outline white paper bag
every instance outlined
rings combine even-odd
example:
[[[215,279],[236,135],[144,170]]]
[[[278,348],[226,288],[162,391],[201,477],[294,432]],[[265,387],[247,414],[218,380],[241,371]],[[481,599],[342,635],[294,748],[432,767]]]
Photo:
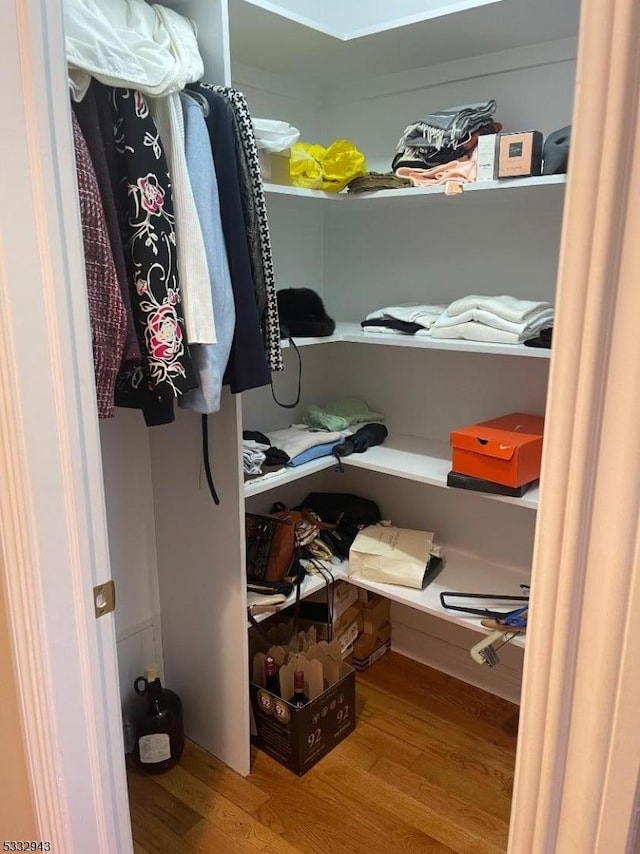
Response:
[[[349,557],[349,576],[360,580],[402,585],[418,589],[422,589],[433,545],[434,533],[386,526],[369,526],[358,534],[351,547]]]

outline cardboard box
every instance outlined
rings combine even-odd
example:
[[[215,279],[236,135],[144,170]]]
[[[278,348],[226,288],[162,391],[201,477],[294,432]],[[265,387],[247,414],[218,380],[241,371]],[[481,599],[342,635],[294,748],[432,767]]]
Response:
[[[297,709],[284,700],[272,694],[254,682],[250,682],[251,707],[256,734],[252,740],[262,750],[301,777],[355,728],[355,672],[348,664],[342,663],[345,673],[340,680],[302,708]]]
[[[291,185],[290,174],[290,152],[272,153],[259,148],[258,152],[261,175],[264,182],[282,185]]]
[[[390,618],[390,600],[378,595],[377,594],[362,612],[363,630],[364,634],[376,635],[379,630],[389,622]]]
[[[452,432],[450,438],[452,449],[452,469],[457,472],[512,487],[517,487],[538,479],[540,475],[544,421],[541,416],[518,413],[512,413],[502,417],[461,428]]]
[[[333,617],[334,627],[346,612],[350,608],[358,602],[358,590],[355,586],[344,581],[339,581],[334,584],[333,591]],[[313,594],[306,601],[325,603],[327,595],[325,588]]]
[[[358,588],[358,598],[361,603],[365,606],[372,602],[378,594],[364,588]]]
[[[498,152],[497,156],[498,162],[497,177],[501,178],[514,177],[527,177],[541,174],[543,140],[542,133],[538,131],[513,132],[498,134]]]
[[[391,641],[389,640],[364,659],[357,659],[351,658],[351,664],[358,673],[364,671],[370,667],[390,650],[391,646]]]
[[[338,637],[346,631],[351,625],[355,623],[359,634],[363,629],[363,608],[361,602],[357,602],[349,608],[338,620],[334,619],[333,624],[333,636]]]
[[[496,176],[496,164],[497,134],[488,134],[478,136],[477,153],[477,181],[492,181]]]
[[[383,626],[374,634],[367,634],[363,633],[354,644],[351,663],[355,670],[364,670],[386,653],[390,647],[391,643],[391,624],[388,623]]]

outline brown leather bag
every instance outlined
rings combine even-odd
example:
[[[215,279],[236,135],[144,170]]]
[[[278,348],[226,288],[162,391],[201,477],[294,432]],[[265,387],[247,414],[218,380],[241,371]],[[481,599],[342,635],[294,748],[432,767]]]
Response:
[[[296,554],[296,525],[294,520],[273,515],[264,515],[245,513],[246,558],[247,578],[248,582],[276,582],[286,578],[291,572]]]

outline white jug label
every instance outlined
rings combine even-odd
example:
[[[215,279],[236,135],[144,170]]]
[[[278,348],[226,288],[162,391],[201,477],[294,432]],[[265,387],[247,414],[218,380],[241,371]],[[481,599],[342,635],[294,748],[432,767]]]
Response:
[[[150,764],[166,761],[171,758],[170,740],[168,734],[154,734],[141,737],[138,742],[141,763]]]

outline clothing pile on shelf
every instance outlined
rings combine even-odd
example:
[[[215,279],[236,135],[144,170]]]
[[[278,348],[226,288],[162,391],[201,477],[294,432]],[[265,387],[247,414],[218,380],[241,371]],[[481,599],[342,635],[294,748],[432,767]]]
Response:
[[[272,471],[276,471],[280,469],[290,461],[289,455],[283,450],[273,445],[269,437],[258,431],[243,431],[243,466],[245,476],[257,476]]]
[[[270,119],[258,118],[253,118],[253,125],[258,149],[274,153],[281,153],[289,150],[292,145],[300,139],[300,131],[295,127],[283,121]]]
[[[389,306],[369,313],[361,324],[362,328],[369,332],[393,334],[401,333],[415,335],[429,335],[432,327],[438,318],[447,308],[443,305],[409,305]]]
[[[372,171],[362,176],[355,177],[348,183],[346,188],[348,193],[353,194],[382,190],[397,189],[402,189],[412,186],[411,181],[405,178],[397,177],[393,172],[383,173]]]
[[[507,295],[490,297],[473,295],[454,301],[439,317],[431,330],[432,337],[437,338],[462,339],[483,342],[511,344],[519,344],[530,338],[537,336],[540,331],[553,323],[554,311],[549,302],[521,300]]]
[[[488,343],[515,344],[527,343],[528,346],[550,348],[551,344],[554,309],[548,302],[523,300],[508,295],[494,296],[471,295],[455,301],[448,306],[415,304],[385,307],[368,314],[360,326],[367,332],[424,336],[443,339],[460,339]]]
[[[413,185],[422,187],[443,184],[472,182],[476,180],[476,151],[479,135],[500,133],[503,125],[492,120],[497,104],[492,99],[482,103],[464,105],[432,113],[422,120],[408,125],[398,143],[391,167],[397,177],[408,179]]]
[[[175,403],[205,415],[218,410],[223,383],[235,393],[270,383],[270,371],[283,369],[268,219],[252,121],[244,95],[236,90],[202,83],[203,67],[192,22],[169,9],[139,0],[116,0],[106,5],[90,0],[70,0],[65,5],[66,48],[73,111],[72,115],[99,417],[112,417],[115,405],[141,409],[149,426],[172,422]]]
[[[243,456],[245,477],[251,477],[277,470],[285,466],[293,468],[323,457],[334,455],[338,459],[353,453],[362,453],[370,447],[383,443],[388,434],[383,415],[371,410],[364,401],[356,398],[347,398],[332,402],[323,407],[311,406],[303,417],[304,423],[297,423],[284,428],[267,432],[249,431],[243,433]]]

